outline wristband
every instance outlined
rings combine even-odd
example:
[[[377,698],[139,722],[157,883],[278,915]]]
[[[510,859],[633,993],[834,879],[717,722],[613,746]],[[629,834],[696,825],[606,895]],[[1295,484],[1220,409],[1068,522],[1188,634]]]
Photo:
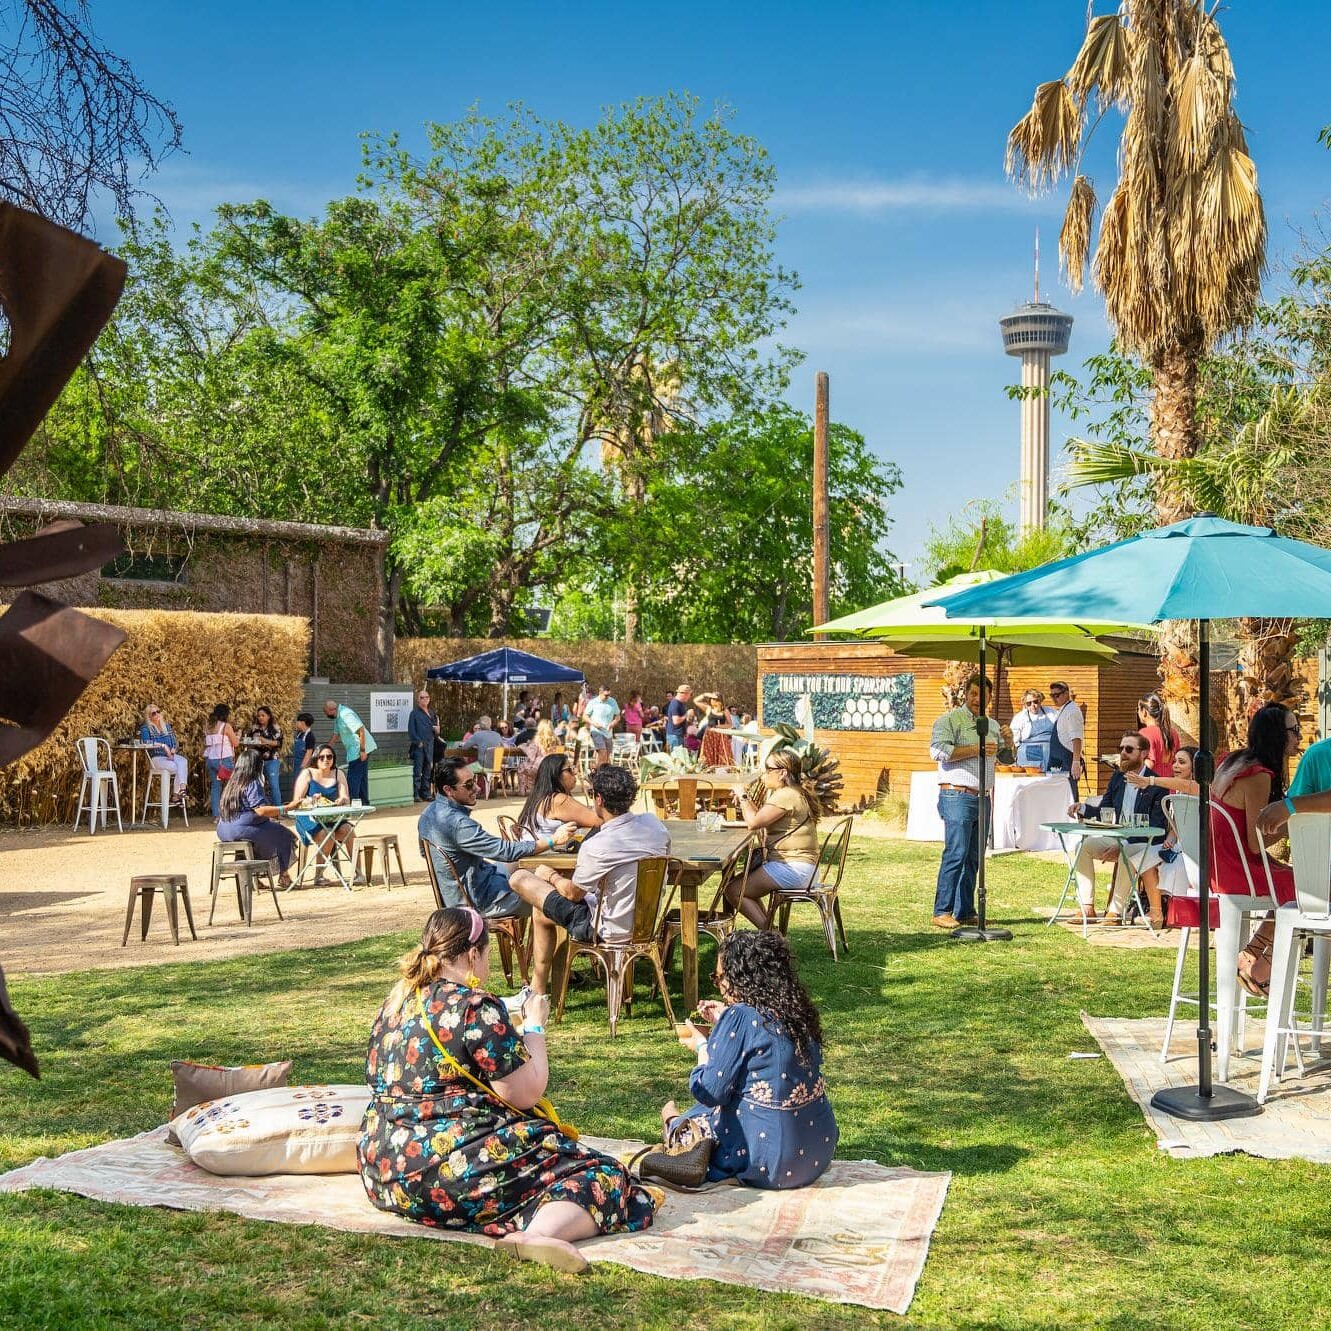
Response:
[[[544,1026],[537,1024],[525,1023],[523,1028],[524,1032],[524,1036],[535,1035],[545,1036],[545,1030]]]
[[[1285,796],[1283,802],[1289,814],[1292,815],[1297,812],[1292,797]]]
[[[552,851],[555,847],[555,844],[553,836],[547,836],[547,848]]]

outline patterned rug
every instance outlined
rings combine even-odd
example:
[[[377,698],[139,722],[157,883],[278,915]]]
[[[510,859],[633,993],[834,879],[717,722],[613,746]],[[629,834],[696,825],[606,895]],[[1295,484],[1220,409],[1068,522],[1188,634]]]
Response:
[[[873,1162],[836,1161],[815,1187],[779,1193],[723,1184],[696,1194],[669,1193],[652,1229],[639,1234],[595,1239],[583,1246],[591,1262],[613,1262],[668,1279],[706,1279],[901,1313],[909,1308],[945,1198],[951,1175],[885,1167]],[[42,1159],[0,1176],[0,1193],[47,1187],[109,1202],[187,1210],[223,1210],[256,1220],[324,1225],[336,1229],[393,1236],[486,1244],[488,1239],[423,1227],[373,1209],[355,1175],[283,1175],[254,1178],[221,1177],[201,1170],[165,1141],[165,1126],[131,1138],[113,1141],[53,1159]],[[623,1158],[641,1143],[583,1138],[597,1148]]]
[[[1162,1088],[1197,1084],[1196,1020],[1176,1019],[1168,1063],[1159,1061],[1165,1023],[1164,1018],[1133,1020],[1090,1017],[1082,1013],[1083,1022],[1121,1076],[1133,1100],[1139,1105],[1161,1148],[1176,1158],[1184,1159],[1240,1152],[1258,1157],[1276,1159],[1298,1158],[1331,1165],[1331,1060],[1309,1061],[1306,1054],[1304,1075],[1298,1075],[1293,1065],[1280,1083],[1274,1086],[1259,1115],[1216,1122],[1189,1122],[1157,1112],[1149,1104],[1154,1093]],[[1263,1022],[1250,1019],[1245,1037],[1246,1054],[1231,1056],[1227,1086],[1255,1095],[1258,1086]]]

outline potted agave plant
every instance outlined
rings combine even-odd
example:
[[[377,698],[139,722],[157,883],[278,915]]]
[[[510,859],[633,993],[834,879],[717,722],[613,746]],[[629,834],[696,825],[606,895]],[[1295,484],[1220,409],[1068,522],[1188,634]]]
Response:
[[[789,748],[800,758],[802,773],[812,781],[824,809],[831,813],[838,808],[843,790],[843,779],[837,758],[828,750],[807,739],[796,727],[786,724],[773,725],[774,733],[761,743],[759,755],[759,767],[760,773],[770,753]],[[759,775],[746,792],[755,804],[761,805],[765,797],[766,789]]]
[[[682,744],[668,751],[643,752],[639,754],[639,782],[666,776],[705,774],[707,770],[698,753],[692,753]]]

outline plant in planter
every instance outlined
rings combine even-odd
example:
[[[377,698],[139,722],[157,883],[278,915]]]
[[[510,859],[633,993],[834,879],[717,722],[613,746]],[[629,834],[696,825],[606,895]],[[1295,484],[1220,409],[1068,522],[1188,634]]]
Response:
[[[812,780],[824,809],[830,813],[838,808],[843,788],[843,777],[840,771],[838,759],[827,750],[806,739],[796,727],[785,724],[778,724],[773,727],[775,734],[765,739],[760,747],[759,760],[760,770],[771,753],[788,748],[798,755],[803,773]],[[761,805],[765,797],[766,789],[759,775],[746,792],[755,804]]]
[[[368,771],[370,803],[378,807],[400,807],[415,803],[412,763],[402,755],[393,755],[376,752],[368,759]]]
[[[692,753],[681,745],[669,751],[656,751],[639,754],[639,778],[640,782],[664,776],[703,774],[708,770],[701,760],[700,753]]]

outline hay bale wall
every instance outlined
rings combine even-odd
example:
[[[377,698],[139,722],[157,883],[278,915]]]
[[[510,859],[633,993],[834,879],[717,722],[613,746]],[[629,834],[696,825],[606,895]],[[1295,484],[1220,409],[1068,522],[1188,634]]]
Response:
[[[712,690],[749,713],[756,713],[756,648],[750,645],[645,643],[627,647],[619,643],[596,641],[555,641],[548,639],[520,639],[398,638],[395,650],[396,678],[419,688],[427,669],[507,645],[584,671],[592,689],[607,681],[622,707],[633,689],[640,690],[648,704],[660,705],[682,683],[690,683],[696,691]],[[461,734],[483,711],[498,716],[503,694],[498,687],[431,684],[430,688],[446,733]],[[549,685],[531,689],[548,704],[557,686]],[[562,687],[565,701],[572,703],[577,685]],[[517,689],[510,692],[510,706],[516,705]]]
[[[99,609],[88,614],[126,630],[127,638],[49,740],[0,773],[0,819],[13,822],[50,822],[72,815],[81,772],[73,741],[84,736],[99,735],[113,740],[136,733],[149,702],[161,706],[173,726],[190,766],[190,790],[195,806],[207,813],[206,769],[202,758],[203,732],[209,713],[218,702],[230,703],[236,728],[247,726],[258,704],[272,708],[289,746],[307,667],[310,632],[306,619],[293,616]],[[123,814],[128,822],[131,790],[128,755],[115,757],[120,776]],[[147,763],[141,757],[139,791],[141,800]]]

